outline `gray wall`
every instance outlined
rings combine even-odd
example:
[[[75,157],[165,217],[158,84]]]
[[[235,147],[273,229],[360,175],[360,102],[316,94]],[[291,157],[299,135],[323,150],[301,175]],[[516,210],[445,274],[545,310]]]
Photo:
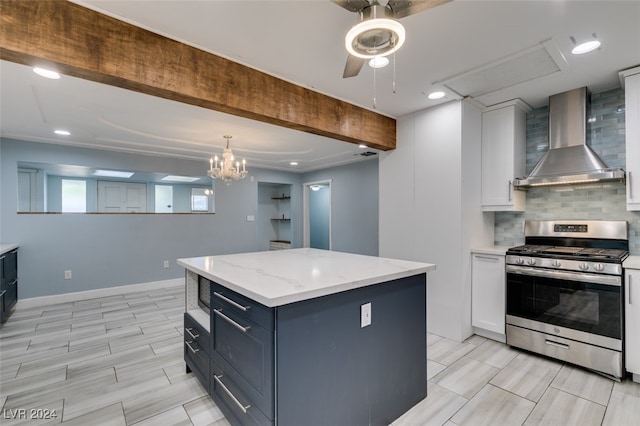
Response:
[[[496,244],[508,246],[524,243],[523,226],[524,220],[577,219],[606,220],[625,220],[629,222],[629,241],[631,254],[640,254],[640,212],[630,212],[626,210],[626,188],[624,184],[616,182],[600,183],[569,186],[532,188],[527,191],[526,212],[496,212],[494,240]],[[624,106],[625,102],[623,89],[615,89],[591,95],[591,115],[596,121],[587,124],[587,131],[590,145],[609,167],[625,167],[625,121]],[[530,111],[527,116],[527,174],[531,171],[537,162],[548,149],[548,110],[546,106]]]
[[[374,158],[346,166],[336,167],[307,173],[302,176],[303,183],[332,179],[331,187],[332,249],[338,251],[378,256],[378,159]]]
[[[17,165],[18,161],[67,164],[104,168],[156,171],[186,175],[201,175],[207,166],[206,158],[202,162],[28,142],[8,139],[0,139],[0,243],[20,243],[19,259],[20,299],[184,277],[184,270],[175,264],[177,258],[264,250],[264,242],[259,238],[256,223],[247,221],[247,215],[258,215],[258,182],[291,184],[292,245],[302,247],[302,182],[313,176],[332,179],[336,182],[334,220],[334,250],[377,255],[377,161],[368,161],[305,175],[253,168],[248,177],[229,186],[219,183],[215,185],[216,214],[175,215],[133,214],[17,214]],[[65,281],[63,272],[68,269],[72,270],[73,278]],[[171,267],[164,270],[162,260],[169,260]]]

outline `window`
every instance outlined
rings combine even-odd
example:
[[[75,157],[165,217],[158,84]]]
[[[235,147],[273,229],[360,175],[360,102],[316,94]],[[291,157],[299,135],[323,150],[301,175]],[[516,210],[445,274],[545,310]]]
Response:
[[[209,195],[212,191],[210,189],[202,188],[191,188],[191,212],[209,212]]]
[[[62,197],[62,212],[73,212],[86,213],[86,181],[82,180],[73,180],[63,179],[61,191]]]

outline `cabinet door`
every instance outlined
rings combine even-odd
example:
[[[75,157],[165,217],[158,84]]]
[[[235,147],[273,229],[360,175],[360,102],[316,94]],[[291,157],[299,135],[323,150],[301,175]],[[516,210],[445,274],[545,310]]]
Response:
[[[640,270],[626,270],[625,291],[625,358],[626,370],[635,374],[640,374],[640,335],[638,331],[640,328]]]
[[[500,255],[473,254],[472,261],[472,325],[479,328],[503,335],[505,334],[505,266],[504,268],[505,257]]]
[[[1,288],[0,293],[0,321],[4,321],[5,319],[6,312],[5,307],[5,298],[6,290]]]
[[[486,211],[525,211],[525,192],[514,190],[513,181],[515,177],[520,177],[525,174],[526,138],[526,116],[524,111],[515,105],[511,105],[482,113],[482,150],[481,154],[482,174],[482,208]]]
[[[627,210],[634,211],[640,211],[640,68],[638,73],[625,78],[625,102],[626,148],[627,197]]]

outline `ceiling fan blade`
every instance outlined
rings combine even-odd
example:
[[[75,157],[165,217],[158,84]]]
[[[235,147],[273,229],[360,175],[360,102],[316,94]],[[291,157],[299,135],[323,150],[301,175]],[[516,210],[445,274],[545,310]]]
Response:
[[[370,5],[369,0],[330,0],[335,4],[351,12],[360,12],[364,8]]]
[[[393,16],[398,19],[421,12],[428,9],[441,5],[452,0],[412,0],[408,1],[406,0],[389,0],[388,4],[391,8],[393,12]]]
[[[346,62],[344,71],[343,78],[347,78],[357,76],[359,73],[366,60],[366,59],[361,58],[351,55],[349,55]]]

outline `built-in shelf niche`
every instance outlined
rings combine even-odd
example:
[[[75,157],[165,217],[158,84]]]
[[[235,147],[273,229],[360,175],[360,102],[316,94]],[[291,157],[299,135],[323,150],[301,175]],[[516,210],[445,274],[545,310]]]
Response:
[[[291,216],[291,184],[284,184],[264,182],[258,182],[258,231],[261,239],[265,244],[265,249],[271,250],[291,248],[292,233]]]

